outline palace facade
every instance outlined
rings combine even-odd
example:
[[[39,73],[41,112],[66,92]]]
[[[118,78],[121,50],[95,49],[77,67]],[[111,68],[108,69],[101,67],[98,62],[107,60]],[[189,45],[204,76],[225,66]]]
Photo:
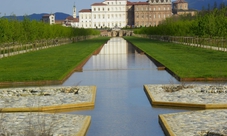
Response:
[[[188,7],[188,3],[184,0],[175,0],[177,1],[173,2],[173,8],[172,6],[173,10],[173,14],[176,15],[191,14],[193,17],[197,12],[197,11],[193,9],[189,9]]]
[[[172,4],[171,0],[149,0],[146,2],[131,2],[127,0],[106,0],[103,2],[99,3],[95,3],[91,5],[91,9],[82,9],[79,13],[79,27],[84,28],[120,28],[128,26],[134,26],[138,27],[143,26],[153,26],[157,25],[162,21],[168,17],[172,16]]]

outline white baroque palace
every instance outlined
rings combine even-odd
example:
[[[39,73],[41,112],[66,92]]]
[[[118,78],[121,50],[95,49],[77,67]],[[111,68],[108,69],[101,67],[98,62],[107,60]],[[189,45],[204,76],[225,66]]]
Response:
[[[87,28],[102,28],[106,27],[110,28],[117,27],[124,27],[127,25],[126,22],[126,10],[127,0],[105,0],[104,2],[100,3],[96,3],[92,4],[91,9],[84,9],[79,12],[80,22],[79,20],[80,27]]]
[[[106,0],[100,3],[95,3],[91,5],[91,9],[82,9],[79,13],[79,27],[84,28],[120,28],[124,27],[128,25],[133,26],[144,26],[157,25],[163,20],[172,15],[172,4],[171,0],[149,0],[145,2],[131,2],[127,0]]]

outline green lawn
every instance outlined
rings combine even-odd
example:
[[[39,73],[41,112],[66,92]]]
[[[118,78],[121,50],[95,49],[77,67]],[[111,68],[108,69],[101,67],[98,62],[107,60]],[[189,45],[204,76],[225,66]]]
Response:
[[[79,64],[85,59],[89,56],[98,48],[108,41],[109,37],[102,37],[89,40],[74,43],[60,46],[27,53],[6,58],[0,59],[0,82],[9,81],[32,81],[55,80],[61,80],[67,75]]]
[[[125,39],[129,41],[142,50],[150,56],[151,56],[160,62],[172,71],[177,75],[182,78],[227,78],[227,53],[225,52],[218,51],[188,46],[184,45],[165,42],[157,41],[152,40],[148,39],[133,37],[124,37]]]

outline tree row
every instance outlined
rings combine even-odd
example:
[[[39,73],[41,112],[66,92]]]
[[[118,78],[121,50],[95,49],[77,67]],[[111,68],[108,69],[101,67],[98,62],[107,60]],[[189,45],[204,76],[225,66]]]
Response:
[[[64,27],[60,25],[50,25],[39,21],[31,20],[25,17],[23,21],[19,21],[15,19],[12,19],[0,18],[0,45],[2,44],[13,43],[17,43],[23,44],[32,43],[36,41],[42,40],[46,40],[60,38],[70,38],[80,36],[94,35],[98,35],[100,32],[96,30],[90,29],[74,28],[68,27]]]
[[[156,35],[160,35],[181,36],[190,36],[205,37],[209,38],[220,37],[227,37],[227,8],[225,7],[224,7],[220,9],[215,8],[214,10],[210,11],[205,11],[199,12],[194,16],[188,15],[174,16],[170,18],[168,18],[157,26],[154,26],[146,28],[141,28],[134,31],[134,33],[139,34]]]

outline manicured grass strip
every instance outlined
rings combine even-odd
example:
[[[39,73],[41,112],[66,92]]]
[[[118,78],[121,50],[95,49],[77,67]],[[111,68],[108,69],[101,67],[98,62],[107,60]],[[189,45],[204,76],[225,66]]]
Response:
[[[161,63],[166,67],[172,71],[177,75],[182,78],[227,78],[227,53],[225,52],[217,51],[213,50],[194,47],[184,45],[165,42],[158,41],[147,39],[135,37],[124,37],[124,38],[132,43],[143,51],[147,54],[155,59]]]
[[[85,59],[89,56],[98,48],[104,44],[110,38],[106,37],[102,37],[70,44],[60,46],[41,50],[18,55],[6,58],[0,59],[0,82],[9,81],[34,81],[55,80],[62,80],[68,74],[78,65]]]

